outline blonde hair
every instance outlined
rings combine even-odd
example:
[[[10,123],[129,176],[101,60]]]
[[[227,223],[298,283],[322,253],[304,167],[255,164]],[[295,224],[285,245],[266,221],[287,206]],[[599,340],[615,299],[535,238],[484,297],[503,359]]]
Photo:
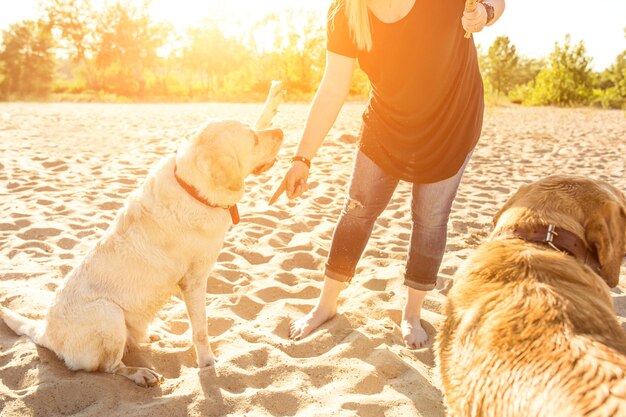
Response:
[[[359,50],[371,51],[372,47],[372,35],[371,24],[368,13],[367,0],[338,0],[337,5],[331,14],[330,19],[334,18],[335,14],[340,10],[341,6],[345,4],[344,12],[346,16],[351,37],[353,41]]]

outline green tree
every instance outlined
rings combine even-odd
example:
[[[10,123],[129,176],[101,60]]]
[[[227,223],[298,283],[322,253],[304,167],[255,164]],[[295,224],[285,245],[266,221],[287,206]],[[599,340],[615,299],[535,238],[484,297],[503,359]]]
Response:
[[[615,63],[607,70],[609,79],[619,94],[622,98],[626,99],[626,50],[617,56]]]
[[[547,66],[539,72],[533,87],[529,89],[529,93],[524,103],[534,105],[549,105],[568,106],[589,104],[593,94],[593,74],[589,67],[591,60],[586,54],[586,49],[582,41],[572,46],[570,35],[567,35],[563,44],[556,43],[554,51],[550,55]]]
[[[609,67],[601,73],[596,75],[594,87],[594,104],[602,106],[604,108],[618,108],[626,106],[626,50],[617,56],[615,62]],[[626,28],[625,30],[625,38],[626,36]]]
[[[546,65],[545,59],[522,58],[522,57],[519,62],[518,68],[515,75],[515,85],[521,85],[526,84],[535,80],[537,76]]]
[[[507,36],[498,36],[490,47],[485,58],[485,76],[496,92],[507,94],[518,83],[520,64],[520,58],[516,50],[516,47],[512,44]]]
[[[298,17],[299,13],[295,10],[291,10],[286,14],[282,16],[280,27],[286,32],[282,39],[282,43],[276,45],[275,49],[280,57],[287,89],[302,92],[309,92],[315,90],[321,79],[325,62],[325,34],[324,27],[318,21],[314,15],[310,15],[299,21]]]
[[[41,21],[23,21],[12,25],[4,32],[0,57],[2,72],[0,88],[2,95],[8,97],[15,96],[22,98],[31,96],[40,97],[45,96],[50,92],[55,66],[55,62],[53,50],[53,41],[49,25]]]
[[[619,95],[626,100],[626,50],[617,56],[615,63],[605,70],[605,74],[604,75],[609,84],[604,88],[614,87]],[[625,38],[626,36],[626,28],[625,30]]]
[[[98,79],[97,84],[100,89],[124,96],[134,96],[143,97],[146,89],[146,74],[157,65],[158,57],[157,51],[166,44],[172,28],[165,24],[153,22],[148,12],[149,8],[149,0],[144,3],[139,9],[128,2],[119,1],[106,7],[104,11],[98,16],[94,45],[94,56]]]
[[[97,16],[89,0],[48,0],[44,5],[54,35],[60,50],[68,57],[74,70],[79,72],[85,79],[85,84],[91,89],[95,88],[94,67],[92,58],[93,54],[94,35],[97,22]]]
[[[229,74],[241,70],[250,59],[249,51],[237,39],[225,36],[215,21],[205,21],[202,25],[188,29],[186,36],[187,41],[182,53],[182,64],[186,74],[188,88],[190,95],[193,94],[194,85],[199,85],[202,92],[214,97],[223,87],[225,77]]]

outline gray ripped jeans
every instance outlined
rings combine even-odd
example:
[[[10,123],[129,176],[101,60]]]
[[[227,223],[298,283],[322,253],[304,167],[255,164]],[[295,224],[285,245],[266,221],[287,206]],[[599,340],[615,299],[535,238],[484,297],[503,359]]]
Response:
[[[337,281],[348,282],[353,278],[357,264],[369,239],[375,221],[387,206],[398,184],[399,180],[388,175],[362,152],[358,151],[355,162],[347,200],[335,229],[325,271],[326,276]],[[438,272],[445,249],[447,237],[447,225],[452,205],[465,168],[471,156],[471,152],[456,175],[440,182],[428,184],[413,184],[411,209],[412,215],[412,227],[408,257],[406,265],[404,284],[412,288],[425,291],[432,290],[436,285]]]

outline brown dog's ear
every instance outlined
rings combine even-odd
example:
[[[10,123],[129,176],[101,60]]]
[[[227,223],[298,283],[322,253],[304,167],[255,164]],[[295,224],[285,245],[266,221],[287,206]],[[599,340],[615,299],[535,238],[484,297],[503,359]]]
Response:
[[[503,213],[512,207],[515,202],[521,198],[525,194],[529,187],[528,185],[521,185],[517,191],[512,195],[494,216],[492,220],[492,226],[495,227],[499,219]]]
[[[499,219],[503,213],[511,207],[512,203],[510,198],[505,204],[506,205],[502,206],[494,216],[492,220],[492,227],[495,228],[497,224]]]
[[[585,225],[585,230],[587,242],[596,250],[601,267],[600,274],[607,284],[612,288],[618,286],[621,262],[624,255],[626,228],[626,217],[621,207],[613,201],[606,201],[590,216]]]

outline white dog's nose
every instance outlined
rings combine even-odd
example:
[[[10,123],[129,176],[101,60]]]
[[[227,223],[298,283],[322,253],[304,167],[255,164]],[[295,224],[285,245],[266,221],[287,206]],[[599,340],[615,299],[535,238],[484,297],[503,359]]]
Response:
[[[280,129],[276,128],[278,129],[273,129],[271,130],[272,136],[282,141],[284,136],[282,129]]]

